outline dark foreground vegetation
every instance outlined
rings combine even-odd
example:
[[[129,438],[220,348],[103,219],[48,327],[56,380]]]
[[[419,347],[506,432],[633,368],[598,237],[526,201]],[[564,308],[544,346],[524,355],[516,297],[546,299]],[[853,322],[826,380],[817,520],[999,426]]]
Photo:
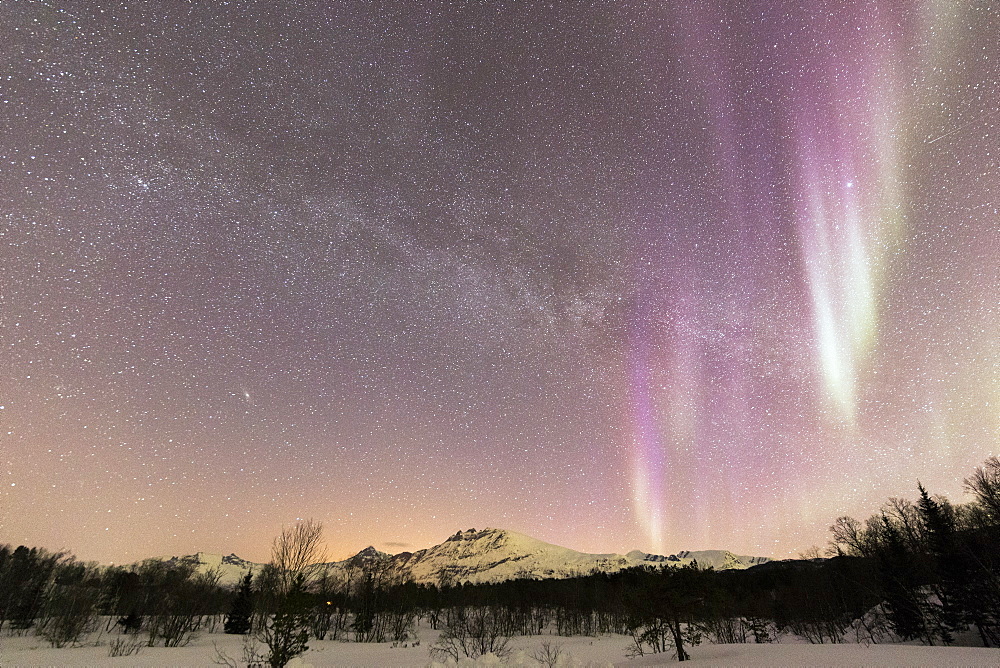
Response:
[[[417,620],[442,632],[430,651],[439,658],[505,654],[510,637],[521,635],[592,635],[610,633],[631,635],[634,654],[672,651],[679,660],[687,659],[687,648],[702,642],[734,643],[769,642],[779,634],[792,633],[816,643],[920,641],[929,644],[948,644],[971,633],[985,646],[1000,646],[1000,460],[993,457],[964,481],[973,501],[957,506],[920,488],[916,502],[891,498],[878,513],[864,522],[843,516],[834,523],[828,557],[769,563],[743,571],[711,571],[697,568],[638,568],[561,580],[516,580],[495,584],[415,584],[377,555],[360,556],[340,570],[323,567],[321,524],[309,521],[286,530],[274,542],[271,563],[233,588],[220,585],[218,572],[196,572],[192,564],[151,560],[127,567],[101,567],[38,548],[0,546],[0,630],[10,634],[37,634],[55,646],[70,645],[95,632],[107,635],[110,656],[140,652],[143,646],[185,644],[196,631],[236,633],[246,636],[241,660],[218,653],[217,662],[224,665],[281,666],[305,650],[311,638],[366,642],[414,643]]]

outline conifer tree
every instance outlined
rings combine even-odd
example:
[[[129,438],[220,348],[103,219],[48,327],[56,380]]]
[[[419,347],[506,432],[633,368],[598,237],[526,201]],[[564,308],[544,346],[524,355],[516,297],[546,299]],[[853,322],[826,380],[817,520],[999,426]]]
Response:
[[[232,605],[230,612],[225,621],[224,626],[225,633],[245,635],[251,630],[251,621],[254,609],[252,586],[253,574],[249,570],[242,580]]]
[[[878,580],[884,597],[887,616],[892,628],[902,640],[920,639],[926,640],[928,644],[934,645],[934,635],[927,627],[924,613],[926,606],[920,590],[921,585],[918,568],[913,555],[908,549],[898,529],[884,514],[881,519],[881,540],[877,555],[877,568]]]
[[[988,625],[988,606],[983,599],[981,586],[975,578],[976,565],[973,558],[957,528],[953,513],[946,501],[942,503],[930,497],[923,485],[918,485],[920,496],[918,506],[923,523],[943,609],[944,623],[953,631],[964,631],[970,624],[974,624],[980,632],[985,647],[990,645],[985,629]]]

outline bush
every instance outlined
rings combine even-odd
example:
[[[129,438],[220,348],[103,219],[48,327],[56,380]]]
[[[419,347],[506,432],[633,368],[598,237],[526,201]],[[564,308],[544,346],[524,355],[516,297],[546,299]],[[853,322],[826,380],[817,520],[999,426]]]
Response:
[[[450,659],[458,661],[466,657],[474,659],[487,654],[492,654],[502,659],[510,654],[509,644],[511,637],[504,629],[496,609],[491,607],[479,607],[475,608],[455,610],[446,624],[438,640],[431,648],[432,656],[443,661]]]
[[[144,642],[134,634],[122,635],[110,642],[108,657],[115,657],[128,656],[139,653],[142,649]]]

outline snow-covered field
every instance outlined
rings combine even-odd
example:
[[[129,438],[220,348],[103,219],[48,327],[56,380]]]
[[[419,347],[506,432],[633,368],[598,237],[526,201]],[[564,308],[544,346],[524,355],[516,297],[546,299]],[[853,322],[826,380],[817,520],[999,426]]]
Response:
[[[882,644],[867,646],[854,644],[822,645],[782,643],[762,645],[706,645],[690,648],[692,659],[686,666],[907,666],[1000,666],[1000,649],[957,647],[932,647]],[[119,667],[212,666],[217,662],[217,648],[236,660],[242,656],[242,638],[238,636],[202,633],[185,646],[176,648],[143,647],[138,654],[112,658],[108,656],[108,634],[77,647],[53,649],[42,638],[32,637],[0,637],[0,666],[115,666]],[[540,665],[531,658],[547,641],[562,651],[560,666],[649,666],[672,665],[677,663],[669,653],[628,659],[626,653],[630,640],[623,636],[581,637],[535,636],[512,639],[512,655],[502,664],[492,657],[483,657],[478,662],[464,661],[459,665],[476,666],[501,665],[530,667]],[[418,646],[394,647],[389,644],[366,644],[310,640],[310,650],[291,666],[324,666],[417,667],[432,666],[430,647],[436,637],[436,631],[421,629],[422,642]]]

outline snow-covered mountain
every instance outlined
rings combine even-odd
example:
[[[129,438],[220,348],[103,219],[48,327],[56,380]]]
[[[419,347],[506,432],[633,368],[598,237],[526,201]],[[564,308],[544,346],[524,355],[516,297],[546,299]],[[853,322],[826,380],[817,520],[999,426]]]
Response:
[[[741,556],[723,550],[683,551],[673,555],[654,555],[635,550],[626,554],[589,554],[550,544],[516,532],[498,529],[470,530],[455,533],[443,543],[423,550],[390,555],[368,547],[349,559],[328,564],[332,571],[346,571],[350,565],[371,561],[388,562],[399,574],[406,574],[418,583],[444,584],[497,582],[518,578],[565,578],[597,572],[613,572],[636,566],[682,566],[696,561],[703,568],[711,567],[718,570],[743,569],[770,561],[768,557]],[[234,584],[250,569],[259,570],[263,565],[245,561],[235,555],[221,556],[201,552],[194,555],[166,559],[195,564],[199,572],[218,568],[222,575],[220,582]]]
[[[565,578],[597,572],[613,572],[636,566],[686,565],[697,559],[699,566],[720,569],[741,569],[771,560],[766,557],[739,556],[726,551],[716,550],[680,553],[666,556],[634,551],[624,554],[589,554],[550,544],[516,532],[498,529],[469,530],[452,536],[442,544],[420,551],[395,555],[392,560],[400,567],[406,568],[416,582],[436,582],[467,583],[495,582],[517,578]]]
[[[205,573],[215,570],[220,574],[219,583],[230,585],[238,583],[248,570],[259,571],[264,565],[245,560],[234,554],[224,556],[205,552],[199,552],[193,555],[162,557],[157,559],[168,563],[185,564],[192,564],[198,573]]]

